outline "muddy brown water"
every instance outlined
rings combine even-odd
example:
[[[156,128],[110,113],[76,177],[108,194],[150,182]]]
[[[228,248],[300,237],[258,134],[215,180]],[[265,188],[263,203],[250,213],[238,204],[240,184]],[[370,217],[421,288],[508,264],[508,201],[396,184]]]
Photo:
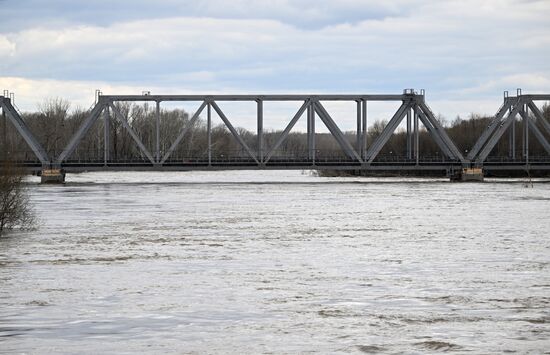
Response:
[[[333,353],[543,353],[550,350],[550,183],[535,182],[531,189],[516,181],[465,184],[419,179],[322,178],[299,172],[195,172],[187,173],[92,173],[69,176],[64,186],[44,186],[30,180],[29,189],[39,223],[35,231],[15,232],[0,240],[0,353],[299,353],[310,352]]]

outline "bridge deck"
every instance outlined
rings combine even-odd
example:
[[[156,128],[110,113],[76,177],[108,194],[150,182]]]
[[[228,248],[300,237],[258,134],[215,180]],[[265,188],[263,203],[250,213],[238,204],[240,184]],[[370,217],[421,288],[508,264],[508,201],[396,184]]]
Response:
[[[422,161],[417,164],[415,160],[388,159],[381,161],[376,161],[369,164],[361,163],[351,160],[320,159],[315,161],[309,160],[275,159],[265,163],[258,163],[252,159],[243,158],[239,159],[224,159],[207,161],[209,159],[191,159],[184,161],[168,161],[160,165],[143,160],[111,161],[106,164],[103,160],[89,161],[67,161],[60,167],[67,172],[104,171],[180,171],[203,170],[344,170],[382,172],[403,172],[428,171],[439,172],[458,171],[463,167],[460,161],[450,161],[433,159],[429,161]],[[483,168],[487,171],[505,171],[550,170],[550,158],[543,158],[529,161],[513,160],[505,158],[497,158],[493,158],[485,163]],[[43,165],[37,161],[18,162],[17,164],[33,172],[37,172],[43,169]]]

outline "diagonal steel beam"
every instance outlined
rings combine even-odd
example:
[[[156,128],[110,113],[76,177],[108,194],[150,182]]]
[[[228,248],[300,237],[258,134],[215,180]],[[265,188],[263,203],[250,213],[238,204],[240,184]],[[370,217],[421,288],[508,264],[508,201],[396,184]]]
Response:
[[[467,163],[460,151],[453,142],[447,134],[445,130],[438,121],[424,101],[420,101],[420,107],[423,112],[436,130],[435,134],[439,137],[452,153],[453,154],[448,156],[459,160],[463,163]]]
[[[417,113],[420,120],[426,128],[431,136],[446,156],[450,157],[452,159],[457,159],[455,156],[443,141],[436,130],[433,126],[431,122],[419,106],[417,104]]]
[[[289,133],[303,114],[307,107],[311,104],[311,100],[306,100],[302,105],[289,123],[284,130],[280,135],[276,143],[271,147],[267,153],[265,158],[264,163],[267,163],[271,158],[274,153],[284,141],[288,136]]]
[[[0,104],[6,115],[23,138],[29,146],[33,152],[43,165],[50,165],[50,160],[47,153],[40,143],[39,143],[26,124],[15,108],[11,103],[9,99],[1,97],[0,100]]]
[[[476,158],[476,163],[480,164],[483,163],[498,141],[502,136],[511,123],[515,118],[519,112],[523,104],[519,99],[510,113],[500,124],[494,133],[480,152]]]
[[[203,102],[197,110],[189,121],[188,123],[180,133],[176,139],[172,144],[166,153],[163,157],[160,164],[164,164],[165,162],[170,156],[179,144],[183,138],[187,133],[193,126],[206,106],[208,102],[204,101]]]
[[[90,113],[86,119],[81,125],[78,130],[73,136],[65,148],[57,158],[56,160],[56,164],[60,164],[66,160],[74,151],[85,135],[97,120],[102,112],[105,108],[106,104],[103,100],[99,100],[99,102],[95,105]]]
[[[499,109],[487,128],[483,132],[469,152],[466,158],[469,160],[473,160],[487,141],[491,135],[499,125],[506,112],[511,108],[512,102],[510,99],[507,99]]]
[[[114,112],[115,116],[121,123],[129,133],[136,143],[143,154],[145,154],[152,164],[156,164],[155,160],[153,156],[150,152],[144,145],[138,136],[135,132],[131,127],[120,111],[116,108],[112,102],[110,102],[109,105],[112,111]]]
[[[314,101],[314,109],[327,127],[333,136],[339,144],[346,154],[349,157],[363,163],[363,160],[359,154],[358,154],[339,128],[323,106],[319,101]]]
[[[245,150],[255,161],[258,164],[260,164],[256,156],[246,143],[238,133],[220,108],[216,103],[215,101],[211,101],[211,104],[214,109],[235,138],[238,142]]]
[[[399,125],[403,118],[406,114],[406,110],[411,108],[411,103],[403,101],[403,102],[394,115],[390,120],[384,129],[379,137],[372,143],[371,147],[367,150],[366,159],[370,164],[374,160],[379,153],[382,148],[386,143],[389,139],[391,135]]]
[[[530,101],[528,104],[529,107],[534,114],[537,119],[537,122],[540,122],[544,127],[548,134],[550,134],[550,125],[543,116],[542,112],[539,109],[533,101]]]
[[[521,116],[524,120],[529,122],[528,125],[529,129],[533,132],[535,136],[544,148],[549,155],[550,153],[550,145],[546,138],[545,137],[536,125],[535,123],[524,110],[521,110],[520,113]]]

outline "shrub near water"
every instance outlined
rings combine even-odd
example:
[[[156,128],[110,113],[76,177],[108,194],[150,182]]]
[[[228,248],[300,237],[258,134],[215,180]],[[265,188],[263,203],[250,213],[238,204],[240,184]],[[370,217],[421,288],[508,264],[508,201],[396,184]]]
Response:
[[[28,196],[23,183],[23,175],[21,171],[9,163],[4,163],[0,169],[0,236],[4,234],[7,229],[20,228],[24,229],[32,227],[34,220],[32,212],[30,209]]]

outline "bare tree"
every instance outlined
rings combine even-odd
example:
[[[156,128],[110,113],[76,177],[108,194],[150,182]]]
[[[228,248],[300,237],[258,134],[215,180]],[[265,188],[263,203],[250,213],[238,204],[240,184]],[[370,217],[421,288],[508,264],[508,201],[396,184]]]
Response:
[[[29,228],[33,226],[34,222],[34,217],[29,205],[29,201],[27,193],[23,183],[23,173],[17,169],[14,165],[4,161],[0,170],[0,236],[7,230],[15,228]]]

